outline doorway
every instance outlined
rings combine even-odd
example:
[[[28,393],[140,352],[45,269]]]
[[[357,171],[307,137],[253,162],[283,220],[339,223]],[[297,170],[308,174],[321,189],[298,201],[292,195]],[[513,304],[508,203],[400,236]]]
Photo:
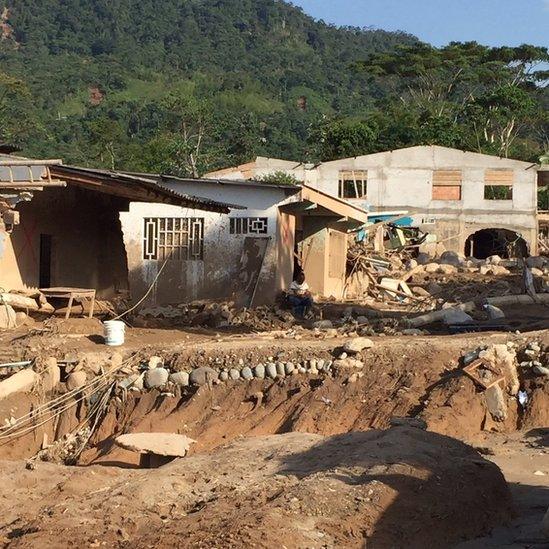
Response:
[[[52,235],[44,234],[40,234],[39,268],[39,288],[47,288],[51,287],[52,259]]]

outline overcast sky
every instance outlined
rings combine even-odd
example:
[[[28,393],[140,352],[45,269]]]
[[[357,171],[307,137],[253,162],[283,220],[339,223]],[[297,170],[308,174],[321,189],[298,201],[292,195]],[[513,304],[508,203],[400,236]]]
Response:
[[[387,30],[402,30],[418,36],[422,40],[438,46],[446,44],[451,41],[475,41],[488,45],[516,45],[527,43],[543,46],[549,46],[549,0],[292,0],[294,4],[303,8],[305,12],[319,19],[339,25],[370,26]]]

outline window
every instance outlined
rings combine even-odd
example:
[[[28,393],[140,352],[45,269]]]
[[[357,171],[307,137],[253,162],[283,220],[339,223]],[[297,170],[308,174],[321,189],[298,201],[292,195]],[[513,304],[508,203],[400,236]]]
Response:
[[[351,171],[341,171],[339,175],[339,192],[338,197],[346,199],[351,199],[366,198],[367,194],[367,171],[359,170],[353,170]]]
[[[514,173],[512,170],[498,169],[493,169],[485,171],[484,192],[484,199],[489,200],[512,200],[513,196],[513,187]]]
[[[238,234],[236,235],[245,234],[258,235],[267,234],[268,226],[268,218],[264,217],[235,217],[230,219],[230,234]]]
[[[461,196],[462,174],[461,170],[435,170],[433,173],[432,188],[432,200],[461,200]]]
[[[144,218],[143,259],[148,260],[203,260],[204,218]]]

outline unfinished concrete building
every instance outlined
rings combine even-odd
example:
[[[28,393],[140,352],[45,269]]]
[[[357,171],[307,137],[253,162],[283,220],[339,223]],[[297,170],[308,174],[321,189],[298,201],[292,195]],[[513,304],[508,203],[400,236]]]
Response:
[[[537,210],[537,188],[538,168],[536,164],[437,146],[418,146],[409,148],[332,161],[314,165],[276,159],[258,158],[252,163],[223,170],[224,178],[250,178],[281,171],[291,174],[311,187],[352,202],[366,209],[378,211],[406,210],[415,225],[436,236],[436,241],[447,249],[466,255],[483,258],[496,253],[504,257],[510,255],[536,254],[538,247]],[[214,172],[206,177],[217,177],[220,172]]]

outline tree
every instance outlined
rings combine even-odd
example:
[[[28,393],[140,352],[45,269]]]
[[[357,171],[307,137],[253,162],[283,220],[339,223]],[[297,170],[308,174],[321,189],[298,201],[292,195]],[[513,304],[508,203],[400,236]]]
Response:
[[[257,177],[256,180],[260,182],[277,185],[299,185],[299,181],[294,175],[287,173],[283,171],[277,171]]]

